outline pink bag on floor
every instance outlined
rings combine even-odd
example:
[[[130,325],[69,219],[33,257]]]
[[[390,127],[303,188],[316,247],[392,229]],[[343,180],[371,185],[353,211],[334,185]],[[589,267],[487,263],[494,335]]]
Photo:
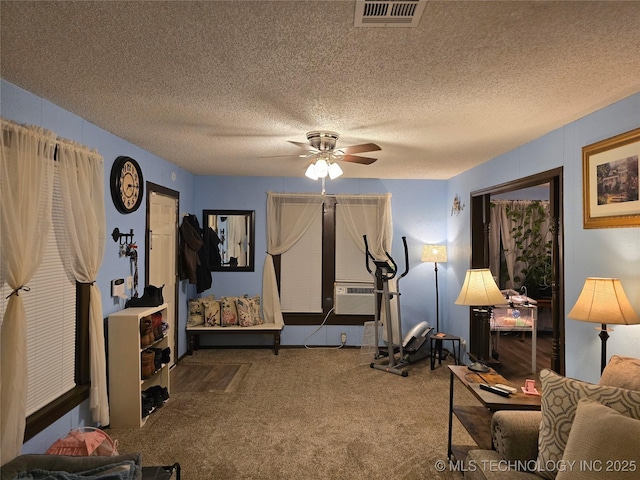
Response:
[[[84,427],[81,429],[73,430],[69,432],[66,437],[58,440],[45,452],[46,454],[80,456],[113,456],[118,455],[117,446],[117,440],[115,441],[106,433],[100,429],[92,427]]]

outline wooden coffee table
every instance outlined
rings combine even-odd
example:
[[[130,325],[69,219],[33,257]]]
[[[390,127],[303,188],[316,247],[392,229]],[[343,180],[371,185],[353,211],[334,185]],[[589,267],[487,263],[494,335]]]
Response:
[[[514,385],[492,369],[486,373],[480,373],[474,372],[464,365],[459,366],[449,365],[450,373],[450,387],[448,437],[448,459],[464,461],[468,451],[472,449],[492,449],[491,422],[493,412],[500,410],[540,410],[540,396],[527,395],[521,392],[520,385]],[[454,414],[476,443],[478,446],[464,446],[452,445],[452,427]],[[456,378],[471,392],[481,405],[468,406],[454,405],[454,383]],[[518,389],[517,393],[505,397],[479,388],[479,383],[486,383],[490,385],[501,384],[508,385]]]

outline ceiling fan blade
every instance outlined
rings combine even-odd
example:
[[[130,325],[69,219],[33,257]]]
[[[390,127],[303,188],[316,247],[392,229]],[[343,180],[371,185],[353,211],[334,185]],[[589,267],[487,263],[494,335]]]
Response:
[[[362,164],[366,165],[370,165],[378,160],[376,158],[364,157],[353,155],[344,155],[342,158],[338,157],[338,160],[343,161]]]
[[[292,154],[288,154],[286,155],[282,155],[264,156],[260,156],[257,158],[304,158],[308,155]]]
[[[303,149],[316,153],[320,151],[316,149],[309,145],[309,143],[304,143],[300,142],[292,141],[289,140],[288,142],[298,146]]]
[[[351,154],[368,152],[373,151],[377,151],[381,150],[381,147],[373,143],[363,144],[355,145],[344,147],[338,149],[348,155]]]

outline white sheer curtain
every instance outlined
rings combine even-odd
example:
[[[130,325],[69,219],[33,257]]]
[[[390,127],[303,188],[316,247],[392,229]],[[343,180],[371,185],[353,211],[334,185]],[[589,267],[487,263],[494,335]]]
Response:
[[[365,250],[363,235],[367,235],[367,240],[371,254],[377,259],[386,259],[385,251],[391,253],[393,231],[391,207],[391,194],[379,195],[349,195],[335,194],[337,203],[344,213],[345,223],[350,236],[363,254]]]
[[[9,299],[2,320],[0,331],[1,361],[0,393],[1,409],[0,417],[2,462],[6,463],[20,454],[23,441],[26,419],[27,378],[26,317],[21,291],[28,290],[27,284],[41,263],[50,229],[54,165],[53,160],[56,142],[55,133],[36,127],[20,126],[12,122],[1,119],[0,144],[0,252],[2,277],[14,292]]]
[[[104,199],[104,174],[103,159],[99,154],[71,141],[60,140],[57,159],[64,212],[64,245],[68,251],[62,256],[70,261],[70,268],[77,282],[90,283],[89,339],[91,384],[90,393],[90,406],[93,421],[105,425],[109,425],[109,409],[107,391],[105,345],[101,292],[95,281],[103,260],[106,234]]]
[[[377,260],[387,260],[386,252],[391,253],[393,234],[393,227],[391,205],[391,194],[377,195],[349,195],[335,194],[337,203],[344,213],[347,229],[351,238],[364,255],[365,249],[363,235],[367,235],[367,241],[370,252]],[[401,341],[402,334],[398,314],[398,298],[395,294],[390,301],[391,320],[393,328],[394,342]],[[397,277],[389,281],[388,286],[390,291],[397,292]],[[384,323],[386,315],[384,307],[380,313],[380,320]],[[383,332],[383,337],[388,341],[386,328]],[[376,269],[372,264],[371,268]]]
[[[321,212],[324,196],[320,194],[283,194],[267,192],[267,252],[263,272],[263,313],[265,321],[278,324],[284,324],[281,310],[274,265],[272,256],[282,254],[291,248],[307,231],[316,215]],[[294,203],[303,208],[295,209],[282,209],[282,204],[287,203]]]

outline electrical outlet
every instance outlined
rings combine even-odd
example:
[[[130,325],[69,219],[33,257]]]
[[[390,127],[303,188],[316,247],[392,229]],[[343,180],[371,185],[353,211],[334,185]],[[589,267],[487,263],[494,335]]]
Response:
[[[129,291],[130,290],[133,288],[133,278],[132,276],[128,276],[127,278],[126,276],[126,287]]]
[[[347,334],[343,332],[342,334],[341,332],[341,342],[343,345],[346,344],[347,338]]]

